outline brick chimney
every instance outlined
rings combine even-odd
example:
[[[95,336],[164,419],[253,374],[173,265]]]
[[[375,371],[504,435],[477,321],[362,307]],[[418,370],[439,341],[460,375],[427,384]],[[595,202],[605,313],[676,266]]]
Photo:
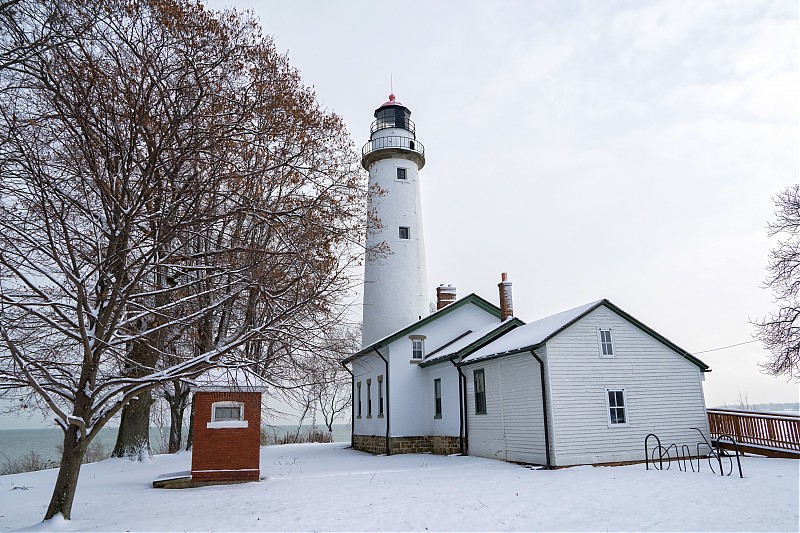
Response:
[[[502,281],[498,284],[500,301],[501,317],[501,321],[513,316],[513,308],[511,282],[507,280],[507,273],[502,273],[501,277]]]
[[[440,284],[436,289],[437,295],[437,310],[441,309],[446,306],[452,303],[456,300],[456,288],[448,284],[446,287],[444,284]]]

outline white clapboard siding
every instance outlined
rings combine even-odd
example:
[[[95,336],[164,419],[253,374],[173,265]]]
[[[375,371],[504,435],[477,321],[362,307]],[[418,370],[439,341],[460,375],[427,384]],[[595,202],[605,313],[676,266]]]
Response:
[[[693,451],[702,438],[700,433],[689,428],[698,427],[708,436],[708,425],[702,389],[701,374],[697,366],[607,308],[602,306],[547,342],[547,357],[551,415],[554,438],[553,463],[558,466],[576,464],[638,460],[644,459],[644,439],[648,433],[656,433],[663,444],[689,445]],[[605,388],[622,388],[626,390],[628,425],[608,427]],[[597,332],[598,327],[611,327],[615,357],[601,358]]]
[[[503,392],[503,423],[506,447],[506,460],[539,464],[546,464],[544,432],[544,422],[541,398],[541,381],[539,364],[533,356],[528,353],[524,353],[498,359]]]
[[[503,431],[502,404],[502,392],[500,376],[500,369],[497,359],[480,364],[472,365],[465,368],[467,402],[468,442],[469,455],[506,460],[505,442]],[[486,414],[475,414],[475,405],[473,370],[483,369],[485,374],[486,404]]]
[[[521,354],[482,362],[467,366],[464,371],[467,378],[467,407],[470,455],[537,464],[544,464],[546,460],[544,437],[543,412],[541,402],[541,385],[538,362],[529,354]],[[485,373],[487,414],[482,415],[475,414],[473,370],[483,369]]]

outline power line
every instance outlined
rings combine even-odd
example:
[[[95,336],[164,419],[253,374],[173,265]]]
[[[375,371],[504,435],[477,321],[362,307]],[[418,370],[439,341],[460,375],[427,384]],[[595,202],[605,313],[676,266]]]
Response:
[[[752,340],[726,346],[717,348],[700,351],[692,352],[695,354],[699,354],[711,352],[718,351],[734,347],[752,343],[759,342],[759,340],[755,339],[757,340]]]

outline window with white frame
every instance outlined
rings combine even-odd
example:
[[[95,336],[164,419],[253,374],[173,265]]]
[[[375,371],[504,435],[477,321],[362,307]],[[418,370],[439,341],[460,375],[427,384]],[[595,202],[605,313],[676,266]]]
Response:
[[[434,381],[434,418],[442,418],[442,398],[441,379],[437,377]]]
[[[424,357],[424,338],[412,338],[412,360],[422,360]]]
[[[360,380],[357,384],[357,417],[360,418],[362,417],[362,397],[361,392],[362,384]]]
[[[608,417],[608,422],[609,426],[624,425],[628,425],[627,408],[627,403],[625,389],[614,389],[606,388],[606,397]]]
[[[384,403],[383,380],[383,376],[381,375],[377,377],[378,383],[378,417],[383,417],[384,413]]]
[[[240,402],[214,402],[212,405],[212,422],[239,421],[244,420],[244,404]]]
[[[600,348],[600,352],[601,356],[606,357],[614,357],[614,353],[612,337],[612,332],[610,328],[598,328],[598,337]]]
[[[407,169],[405,168],[397,168],[397,179],[400,180],[407,180]]]
[[[398,235],[400,240],[410,240],[410,227],[404,226],[400,226]]]
[[[485,380],[484,369],[474,370],[473,376],[474,386],[475,414],[487,414],[486,403]]]

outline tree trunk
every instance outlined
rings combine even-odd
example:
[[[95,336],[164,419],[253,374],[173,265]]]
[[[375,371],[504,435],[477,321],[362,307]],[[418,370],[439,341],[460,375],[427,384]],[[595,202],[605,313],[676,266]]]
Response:
[[[193,429],[194,425],[195,413],[195,405],[194,396],[192,396],[191,406],[190,411],[190,418],[189,427],[187,435],[187,440],[186,449],[187,451],[192,449]]]
[[[70,425],[64,436],[63,451],[58,474],[51,500],[43,520],[48,520],[59,514],[69,521],[71,517],[71,511],[83,459],[89,443],[79,438],[79,428]]]
[[[131,400],[123,409],[116,443],[112,455],[114,457],[126,457],[138,460],[143,460],[152,456],[149,431],[150,419],[150,409],[152,402],[152,396],[150,391],[138,395],[138,399]]]
[[[184,385],[179,381],[173,382],[174,392],[171,394],[164,394],[170,407],[170,430],[168,448],[168,453],[172,454],[178,452],[181,446],[184,412],[188,402],[189,390],[188,386]]]
[[[132,459],[141,460],[152,457],[150,438],[150,410],[153,402],[151,391],[139,395],[137,399],[132,400],[123,407],[117,439],[112,455],[114,457],[127,457]],[[127,377],[139,378],[154,370],[157,359],[157,352],[151,349],[143,338],[132,341],[129,356],[129,361],[124,373]],[[142,324],[140,328],[144,329],[146,325]]]

